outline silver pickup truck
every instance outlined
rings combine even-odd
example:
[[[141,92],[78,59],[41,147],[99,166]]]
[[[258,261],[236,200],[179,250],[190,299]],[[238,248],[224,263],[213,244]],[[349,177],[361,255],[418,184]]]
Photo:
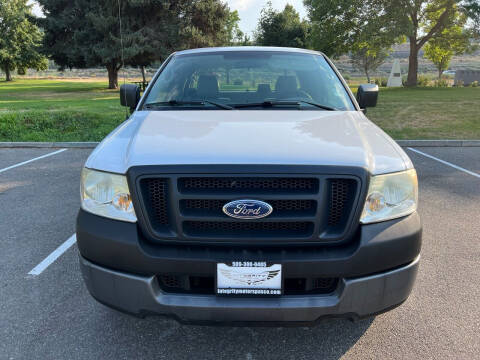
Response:
[[[89,291],[99,302],[122,311],[141,316],[160,314],[195,323],[247,323],[312,324],[326,316],[360,318],[389,310],[404,302],[411,292],[417,273],[421,243],[421,224],[417,211],[418,193],[417,176],[410,159],[395,142],[365,116],[366,109],[377,104],[378,87],[370,84],[359,86],[356,98],[330,60],[321,53],[298,49],[244,47],[189,50],[172,54],[161,67],[142,96],[135,84],[121,87],[121,103],[131,109],[132,115],[100,143],[87,160],[81,176],[81,208],[77,221],[77,235],[82,273]]]

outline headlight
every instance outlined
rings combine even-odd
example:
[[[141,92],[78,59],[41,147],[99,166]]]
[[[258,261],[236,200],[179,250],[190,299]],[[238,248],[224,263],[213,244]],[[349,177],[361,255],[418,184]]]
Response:
[[[397,218],[411,214],[417,209],[418,197],[418,184],[416,171],[412,169],[404,172],[375,176],[371,180],[367,197],[361,220],[362,223],[373,223]]]
[[[137,220],[127,182],[126,177],[121,175],[91,170],[84,167],[81,177],[81,205],[84,210],[92,213],[98,215],[118,220],[132,222],[136,222]]]

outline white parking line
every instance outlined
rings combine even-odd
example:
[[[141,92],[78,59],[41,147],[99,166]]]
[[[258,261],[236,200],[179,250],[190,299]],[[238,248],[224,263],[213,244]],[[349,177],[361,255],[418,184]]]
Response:
[[[414,152],[429,158],[437,161],[441,163],[461,171],[478,178],[480,178],[480,174],[471,171],[451,163],[435,157],[418,150],[409,147],[408,149]]]
[[[1,169],[0,168],[0,173],[4,172],[11,169],[27,164],[41,159],[52,156],[58,154],[67,150],[68,149],[63,149],[50,153],[31,159],[14,165]]]
[[[37,276],[39,275],[54,262],[73,245],[76,241],[76,234],[74,234],[49,255],[41,262],[28,273],[28,275]]]

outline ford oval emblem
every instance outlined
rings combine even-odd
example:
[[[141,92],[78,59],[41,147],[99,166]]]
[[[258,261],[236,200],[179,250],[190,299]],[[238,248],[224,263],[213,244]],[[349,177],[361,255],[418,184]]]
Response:
[[[223,212],[227,215],[234,218],[247,220],[250,219],[258,219],[266,217],[270,215],[273,211],[272,206],[265,202],[256,200],[237,200],[225,204],[223,208]]]

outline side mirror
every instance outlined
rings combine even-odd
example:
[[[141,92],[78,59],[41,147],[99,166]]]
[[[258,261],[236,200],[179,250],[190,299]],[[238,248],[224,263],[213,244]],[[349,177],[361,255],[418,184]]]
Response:
[[[378,85],[374,84],[363,84],[359,86],[357,93],[357,100],[359,105],[361,109],[365,109],[369,107],[374,107],[377,105],[378,95],[379,90]]]
[[[120,90],[120,101],[122,106],[124,106],[128,107],[132,110],[134,110],[138,104],[140,100],[140,90],[138,86],[133,84],[124,84],[126,85],[121,85]]]

